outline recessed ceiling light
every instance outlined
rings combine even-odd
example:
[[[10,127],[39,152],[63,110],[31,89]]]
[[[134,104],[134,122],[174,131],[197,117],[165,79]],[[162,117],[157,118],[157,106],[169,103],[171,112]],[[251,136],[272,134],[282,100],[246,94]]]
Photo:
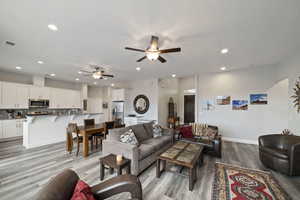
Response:
[[[58,30],[57,26],[53,24],[49,24],[48,27],[49,29],[53,31],[57,31]]]
[[[44,62],[42,61],[37,61],[38,64],[44,64]]]
[[[136,70],[139,71],[142,69],[140,67],[136,67]]]
[[[81,79],[77,78],[74,80],[78,81]]]
[[[111,86],[114,87],[114,83],[112,83]]]
[[[49,75],[53,77],[57,75],[53,73]]]
[[[94,85],[97,85],[97,82],[94,82]]]
[[[172,77],[175,78],[176,76],[176,74],[172,74]]]
[[[225,48],[221,50],[221,51],[222,54],[226,54],[230,51],[226,48]]]
[[[227,69],[224,65],[224,67],[221,67],[220,70],[225,71]]]
[[[82,71],[78,71],[78,74],[82,74]]]
[[[19,66],[14,67],[18,70],[21,70],[23,68]]]

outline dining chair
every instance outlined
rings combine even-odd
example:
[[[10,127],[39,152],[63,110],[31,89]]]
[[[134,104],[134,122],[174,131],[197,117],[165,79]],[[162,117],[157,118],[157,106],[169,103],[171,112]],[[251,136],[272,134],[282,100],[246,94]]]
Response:
[[[116,125],[115,121],[109,121],[105,122],[105,138],[108,134],[109,129],[111,129],[115,128],[115,123]]]
[[[102,140],[105,139],[105,134],[102,132],[98,132],[100,133],[96,133],[92,134],[93,139],[94,139],[96,144],[96,148],[98,148],[98,139],[100,139],[101,151],[102,149]],[[90,126],[96,125],[95,124],[95,120],[93,119],[85,119],[84,121],[84,125],[85,127]]]
[[[71,155],[73,147],[73,142],[76,141],[77,143],[77,147],[76,156],[78,156],[80,149],[80,143],[83,143],[83,137],[79,135],[78,130],[77,124],[75,123],[69,123],[67,129],[67,150]],[[91,136],[89,136],[89,138],[91,145],[91,149],[93,145],[93,137]]]

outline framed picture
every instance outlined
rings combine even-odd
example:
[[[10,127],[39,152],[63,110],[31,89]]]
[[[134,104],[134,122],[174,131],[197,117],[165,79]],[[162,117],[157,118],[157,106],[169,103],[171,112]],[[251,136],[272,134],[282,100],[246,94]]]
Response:
[[[229,105],[231,101],[231,97],[229,96],[217,96],[216,101],[217,105]]]
[[[214,102],[213,100],[204,100],[202,103],[202,110],[205,111],[211,111],[215,109]]]
[[[250,104],[257,105],[268,104],[268,98],[267,94],[250,94]]]
[[[248,101],[246,100],[233,100],[232,103],[232,109],[235,110],[248,110]]]

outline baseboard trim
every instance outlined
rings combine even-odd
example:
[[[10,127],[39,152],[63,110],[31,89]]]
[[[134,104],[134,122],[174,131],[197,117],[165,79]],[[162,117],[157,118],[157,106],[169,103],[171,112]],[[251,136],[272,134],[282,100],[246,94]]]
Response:
[[[0,142],[7,142],[11,141],[20,140],[24,137],[22,136],[17,136],[17,137],[3,138],[0,139]]]
[[[239,138],[226,137],[222,137],[223,140],[228,141],[242,143],[249,144],[253,144],[258,145],[258,141],[254,140],[243,139]]]

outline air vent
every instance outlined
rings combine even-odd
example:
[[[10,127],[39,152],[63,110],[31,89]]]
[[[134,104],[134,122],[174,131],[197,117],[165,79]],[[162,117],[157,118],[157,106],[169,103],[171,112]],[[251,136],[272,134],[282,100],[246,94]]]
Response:
[[[15,43],[10,41],[8,41],[4,42],[8,45],[13,46],[15,46]]]

